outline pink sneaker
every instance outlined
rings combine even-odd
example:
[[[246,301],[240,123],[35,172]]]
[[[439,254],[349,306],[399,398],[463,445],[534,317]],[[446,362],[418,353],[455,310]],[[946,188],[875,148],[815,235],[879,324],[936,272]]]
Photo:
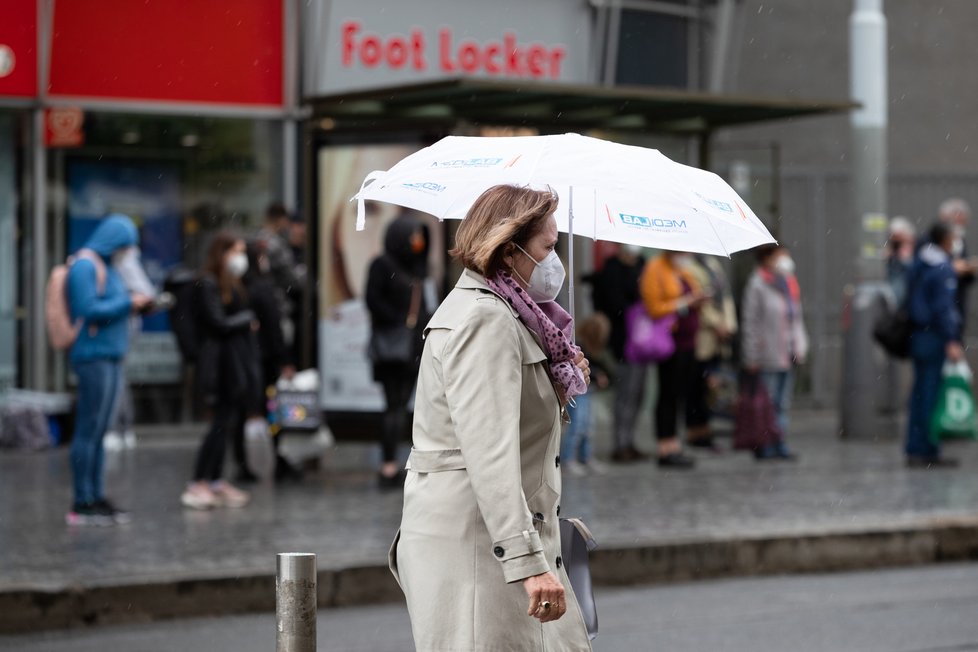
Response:
[[[188,508],[200,510],[205,510],[217,507],[220,503],[217,496],[205,483],[191,483],[181,495],[181,503]]]
[[[218,506],[223,506],[231,508],[241,508],[247,505],[250,501],[250,494],[235,487],[224,480],[221,480],[211,484],[211,490],[216,498]]]

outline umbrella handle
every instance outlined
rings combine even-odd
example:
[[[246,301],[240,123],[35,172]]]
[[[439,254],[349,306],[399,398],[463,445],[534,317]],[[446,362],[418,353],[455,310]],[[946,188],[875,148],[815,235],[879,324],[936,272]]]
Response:
[[[363,195],[364,191],[369,183],[373,182],[387,172],[382,170],[376,170],[369,173],[364,179],[358,192],[350,201],[357,200],[357,214],[356,231],[362,231],[365,229],[365,201]]]
[[[573,325],[575,323],[574,268],[574,233],[573,224],[574,220],[573,207],[573,186],[569,186],[568,225],[568,254],[569,276],[569,299],[568,306]],[[576,328],[572,326],[571,337],[572,343],[576,343]]]

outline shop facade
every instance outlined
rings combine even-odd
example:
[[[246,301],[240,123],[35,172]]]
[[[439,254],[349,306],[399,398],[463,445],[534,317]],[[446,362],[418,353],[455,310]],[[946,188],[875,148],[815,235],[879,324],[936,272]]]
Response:
[[[210,234],[224,227],[248,233],[259,229],[266,205],[275,200],[297,208],[298,4],[282,0],[235,3],[212,0],[183,5],[177,13],[169,3],[67,2],[63,0],[16,0],[5,5],[15,19],[0,21],[0,322],[0,385],[59,391],[71,385],[64,355],[49,349],[43,332],[43,289],[50,268],[75,251],[106,214],[119,211],[131,216],[140,230],[144,268],[159,287],[176,266],[199,267]],[[164,421],[179,413],[184,377],[180,357],[165,314],[146,318],[126,364],[137,393],[137,408],[145,420]]]

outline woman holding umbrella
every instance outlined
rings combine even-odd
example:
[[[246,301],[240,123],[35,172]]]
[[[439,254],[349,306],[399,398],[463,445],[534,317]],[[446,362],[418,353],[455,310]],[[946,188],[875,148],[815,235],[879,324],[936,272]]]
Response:
[[[453,257],[466,267],[459,281],[427,325],[418,383],[412,452],[409,458],[401,526],[391,550],[391,568],[405,593],[417,649],[590,650],[587,631],[560,557],[558,514],[561,487],[559,450],[562,410],[569,400],[587,391],[589,365],[570,338],[572,319],[554,300],[564,281],[564,268],[557,254],[556,195],[503,184],[489,189],[474,202],[457,233]]]

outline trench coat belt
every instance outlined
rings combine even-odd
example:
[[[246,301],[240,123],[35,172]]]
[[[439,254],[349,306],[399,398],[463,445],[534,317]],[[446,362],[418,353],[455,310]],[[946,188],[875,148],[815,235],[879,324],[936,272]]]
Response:
[[[460,449],[424,450],[412,449],[405,469],[420,473],[428,473],[461,470],[466,469],[466,464]]]

